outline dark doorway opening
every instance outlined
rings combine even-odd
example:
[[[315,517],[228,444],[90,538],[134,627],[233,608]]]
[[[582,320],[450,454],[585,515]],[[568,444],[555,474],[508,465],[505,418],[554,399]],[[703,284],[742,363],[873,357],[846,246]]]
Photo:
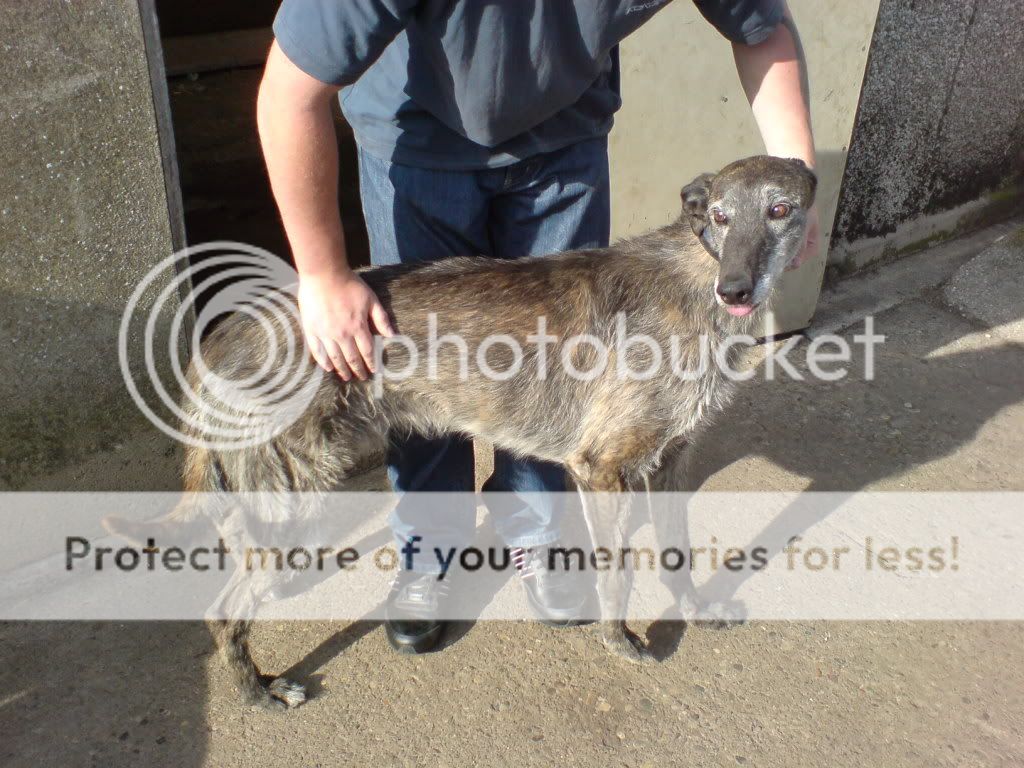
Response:
[[[258,246],[291,261],[291,255],[271,193],[258,138],[255,111],[256,97],[266,55],[272,40],[271,24],[281,0],[156,0],[181,188],[186,239],[190,246],[223,239]],[[336,105],[335,113],[341,168],[339,196],[350,261],[357,267],[368,263],[368,244],[359,200],[356,148],[352,133]],[[201,295],[198,308],[206,303]]]

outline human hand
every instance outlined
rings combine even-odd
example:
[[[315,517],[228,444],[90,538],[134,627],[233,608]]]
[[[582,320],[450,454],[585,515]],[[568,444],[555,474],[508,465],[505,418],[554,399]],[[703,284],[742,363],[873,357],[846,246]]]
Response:
[[[805,243],[803,248],[797,256],[787,265],[786,270],[794,270],[798,268],[805,262],[817,254],[820,234],[820,225],[817,205],[815,203],[807,212],[807,226]]]
[[[395,333],[385,309],[371,289],[353,270],[345,270],[324,276],[302,276],[299,283],[298,300],[304,336],[311,352],[318,365],[328,373],[335,371],[344,381],[369,379],[374,374],[373,332],[389,337]]]

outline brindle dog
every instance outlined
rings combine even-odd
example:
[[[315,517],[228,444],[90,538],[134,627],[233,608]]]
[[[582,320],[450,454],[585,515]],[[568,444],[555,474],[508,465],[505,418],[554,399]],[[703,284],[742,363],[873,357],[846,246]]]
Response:
[[[458,334],[472,353],[487,336],[500,334],[516,340],[524,352],[520,368],[512,376],[485,376],[479,366],[464,366],[457,343],[439,345],[433,370],[374,382],[349,382],[323,376],[310,406],[290,428],[256,447],[225,451],[188,447],[184,476],[187,491],[327,492],[385,447],[388,431],[441,435],[457,433],[482,438],[517,454],[563,463],[584,495],[584,513],[593,539],[614,550],[624,544],[625,517],[616,493],[647,483],[656,490],[675,487],[687,446],[711,414],[728,403],[733,385],[718,365],[709,365],[698,377],[685,381],[665,363],[651,377],[623,380],[614,359],[585,381],[558,364],[558,343],[544,357],[527,337],[537,332],[537,317],[546,317],[547,333],[561,340],[586,334],[612,347],[618,316],[627,318],[629,334],[647,334],[666,351],[678,344],[677,360],[688,370],[697,370],[702,336],[714,348],[730,335],[747,333],[783,270],[805,246],[806,212],[814,200],[816,177],[801,161],[761,156],[736,161],[715,174],[704,174],[682,189],[682,217],[668,226],[599,250],[585,250],[511,261],[465,256],[428,264],[370,269],[361,274],[383,301],[397,327],[425,360],[430,313],[436,314],[437,335]],[[267,706],[295,706],[306,698],[302,686],[259,673],[246,643],[253,609],[274,594],[273,578],[255,577],[241,565],[211,612],[211,630],[245,698]],[[202,343],[202,358],[212,371],[229,379],[252,375],[269,356],[266,329],[240,312],[221,323]],[[647,655],[642,642],[622,622],[630,583],[623,571],[598,571],[602,640],[614,652],[639,662]],[[171,517],[152,525],[108,520],[110,531],[135,540],[166,532],[196,516],[197,505],[182,504]],[[493,344],[485,357],[491,371],[507,372],[513,364],[510,346]],[[576,371],[592,371],[598,355],[595,346],[578,344],[569,356]],[[213,520],[229,545],[243,543],[245,526],[226,515]],[[383,360],[389,370],[403,370],[411,356],[409,348],[389,343]],[[633,345],[626,361],[632,370],[648,370],[652,351]],[[302,338],[294,313],[275,331]],[[207,391],[194,369],[190,380],[201,398]],[[183,406],[201,417],[194,403]]]

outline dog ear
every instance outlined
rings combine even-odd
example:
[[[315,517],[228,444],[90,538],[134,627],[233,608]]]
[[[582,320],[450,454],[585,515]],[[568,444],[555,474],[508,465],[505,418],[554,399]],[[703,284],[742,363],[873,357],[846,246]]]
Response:
[[[697,237],[701,238],[708,222],[707,209],[711,184],[714,174],[706,173],[699,176],[682,188],[681,195],[683,215],[687,218],[692,230]]]
[[[810,169],[802,159],[796,158],[787,158],[788,162],[795,166],[806,181],[808,185],[808,194],[805,203],[805,207],[810,207],[813,203],[815,197],[818,179],[814,171]]]

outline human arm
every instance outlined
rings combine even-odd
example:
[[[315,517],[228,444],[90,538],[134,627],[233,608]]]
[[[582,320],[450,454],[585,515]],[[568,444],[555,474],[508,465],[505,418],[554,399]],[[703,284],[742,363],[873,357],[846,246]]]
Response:
[[[753,45],[733,41],[733,50],[736,68],[768,153],[773,155],[799,158],[813,169],[817,163],[810,117],[807,66],[798,31],[788,6],[783,1],[781,21],[765,39]],[[817,252],[820,225],[817,205],[808,212],[808,234],[805,248],[789,267],[795,268]]]
[[[335,371],[344,380],[368,378],[373,372],[373,333],[394,334],[386,311],[372,291],[348,264],[338,199],[339,159],[331,105],[340,88],[357,80],[404,27],[419,0],[283,0],[274,24],[275,40],[269,54],[257,101],[257,121],[270,181],[299,274],[298,296],[303,332],[314,360],[328,372]]]

